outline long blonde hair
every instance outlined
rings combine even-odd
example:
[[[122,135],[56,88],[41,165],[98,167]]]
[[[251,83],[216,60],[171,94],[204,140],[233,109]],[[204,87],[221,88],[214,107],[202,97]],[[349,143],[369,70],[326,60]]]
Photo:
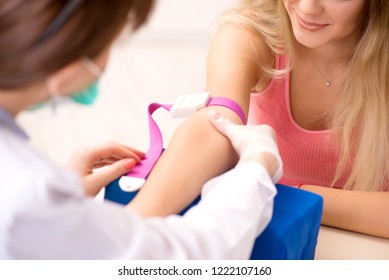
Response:
[[[389,0],[367,0],[359,24],[359,28],[357,33],[358,41],[350,60],[351,71],[345,82],[344,88],[335,108],[333,108],[328,126],[340,142],[340,161],[333,182],[337,181],[345,171],[348,163],[352,161],[352,169],[343,189],[381,191],[388,188],[389,180],[389,43]],[[293,56],[296,44],[289,18],[282,0],[242,0],[238,6],[224,15],[222,22],[234,22],[252,29],[261,37],[275,54],[288,54],[290,58],[289,70],[293,69]],[[272,76],[279,74],[275,69],[262,69],[267,73]]]

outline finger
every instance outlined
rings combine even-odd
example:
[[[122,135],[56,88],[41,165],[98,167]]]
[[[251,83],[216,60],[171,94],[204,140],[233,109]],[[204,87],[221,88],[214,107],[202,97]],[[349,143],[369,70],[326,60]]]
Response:
[[[91,174],[84,177],[84,182],[88,195],[95,195],[104,187],[114,180],[132,170],[136,164],[135,159],[124,159],[116,162]]]
[[[105,166],[110,165],[118,161],[123,160],[124,160],[123,158],[115,157],[112,157],[108,158],[102,159],[98,162],[96,162],[93,164],[93,168],[100,168]],[[134,160],[136,163],[135,159]]]
[[[231,121],[228,119],[224,117],[214,110],[210,110],[208,114],[208,117],[211,122],[216,129],[220,132],[226,136],[231,139],[234,129],[236,125]]]
[[[99,167],[112,164],[120,160],[123,160],[123,158],[121,158],[113,156],[114,157],[112,157],[101,159],[97,162],[94,163],[94,167],[101,166]]]
[[[138,163],[140,163],[142,158],[144,158],[145,154],[135,149],[129,148],[123,145],[112,142],[102,144],[91,151],[94,153],[93,160],[94,162],[98,162],[105,158],[114,157],[119,159],[132,158]]]
[[[104,160],[98,163],[96,163],[93,165],[93,169],[95,169],[103,167],[108,165],[112,165],[114,163],[118,161],[118,159],[114,160]]]
[[[140,158],[144,158],[145,157],[145,153],[137,149],[130,146],[129,146],[122,144],[118,144],[129,150],[133,152],[139,156]]]

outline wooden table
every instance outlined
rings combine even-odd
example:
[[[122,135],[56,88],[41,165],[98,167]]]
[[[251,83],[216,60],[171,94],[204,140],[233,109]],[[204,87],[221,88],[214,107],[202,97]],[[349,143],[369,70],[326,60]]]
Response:
[[[318,239],[318,243],[316,248],[315,259],[320,260],[389,260],[389,239],[381,238],[357,233],[325,226],[321,226]]]

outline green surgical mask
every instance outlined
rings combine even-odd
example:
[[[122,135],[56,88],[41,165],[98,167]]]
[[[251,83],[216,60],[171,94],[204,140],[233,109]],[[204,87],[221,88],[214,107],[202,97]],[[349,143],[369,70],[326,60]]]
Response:
[[[90,85],[85,89],[71,96],[70,95],[70,99],[76,103],[78,103],[84,105],[90,105],[94,103],[98,94],[98,80],[95,81],[95,82]]]
[[[97,80],[83,90],[76,93],[72,95],[67,97],[63,96],[60,97],[62,98],[68,99],[76,103],[81,104],[87,106],[92,105],[95,101],[98,95],[98,80]],[[58,102],[58,100],[52,100],[48,101],[42,102],[32,105],[25,110],[30,111],[34,111],[39,109],[47,105],[54,107],[58,105],[58,104],[53,105],[53,102]]]
[[[97,80],[93,83],[83,90],[79,92],[74,94],[70,97],[74,102],[79,103],[85,105],[89,105],[93,104],[98,94],[98,80],[100,77],[102,73],[102,71],[99,67],[99,66],[95,64],[95,62],[90,59],[86,57],[83,57],[81,61],[85,68],[96,77]]]
[[[99,68],[93,61],[88,58],[82,58],[82,62],[87,69],[97,78],[97,80],[95,81],[86,88],[72,95],[67,97],[61,95],[61,98],[68,98],[74,102],[79,104],[86,105],[92,105],[96,99],[98,94],[98,79],[100,77],[102,71]],[[47,102],[40,102],[29,107],[26,111],[33,111],[43,107]],[[51,106],[55,109],[57,105],[58,99],[54,97],[51,101]]]

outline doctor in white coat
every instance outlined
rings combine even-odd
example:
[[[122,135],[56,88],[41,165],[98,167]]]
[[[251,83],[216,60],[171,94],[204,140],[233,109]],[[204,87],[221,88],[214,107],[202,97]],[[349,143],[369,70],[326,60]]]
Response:
[[[55,99],[57,95],[72,97],[75,101],[88,97],[88,90],[81,95],[77,92],[95,82],[106,63],[110,46],[127,23],[135,30],[147,19],[153,1],[141,0],[75,0],[53,1],[5,0],[0,5],[0,243],[0,259],[248,259],[255,239],[271,220],[273,201],[276,191],[274,184],[281,176],[282,165],[272,130],[266,126],[247,127],[236,125],[214,112],[210,116],[210,120],[218,130],[231,140],[240,158],[238,165],[232,170],[206,183],[203,188],[201,202],[182,216],[143,218],[129,208],[111,203],[98,201],[93,198],[108,182],[126,173],[143,159],[143,153],[135,149],[115,143],[108,143],[75,153],[66,169],[55,165],[28,144],[28,137],[14,120],[19,112],[46,100]],[[93,172],[94,168],[103,166],[102,172]]]

